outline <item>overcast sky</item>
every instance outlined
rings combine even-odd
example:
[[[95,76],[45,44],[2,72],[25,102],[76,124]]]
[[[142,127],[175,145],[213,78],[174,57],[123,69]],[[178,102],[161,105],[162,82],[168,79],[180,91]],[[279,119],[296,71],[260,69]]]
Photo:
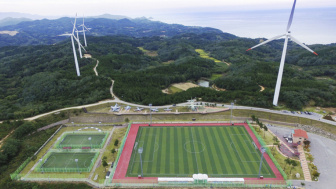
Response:
[[[188,12],[199,12],[241,10],[254,10],[267,9],[271,10],[276,9],[287,9],[292,6],[293,0],[0,0],[0,12],[17,12],[35,14],[47,16],[73,16],[76,12],[80,15],[84,14],[88,16],[99,15],[106,13],[117,15],[123,15],[132,17],[149,16],[161,13]],[[297,0],[297,8],[308,8],[331,7],[336,7],[336,0]]]

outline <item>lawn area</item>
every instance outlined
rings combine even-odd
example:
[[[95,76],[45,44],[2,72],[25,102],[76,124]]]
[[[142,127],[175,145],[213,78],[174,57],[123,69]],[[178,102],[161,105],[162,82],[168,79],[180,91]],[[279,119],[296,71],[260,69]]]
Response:
[[[170,86],[168,89],[169,93],[172,94],[180,92],[184,91],[183,90],[174,86]]]
[[[251,137],[243,126],[209,126],[205,127],[201,126],[181,126],[179,127],[140,127],[137,135],[127,173],[127,177],[137,177],[140,173],[140,156],[138,152],[138,148],[143,148],[142,159],[144,177],[161,177],[165,176],[174,177],[189,177],[195,173],[203,173],[207,174],[211,177],[258,177],[260,158],[261,155],[259,150],[255,148]],[[274,174],[267,163],[264,158],[262,169],[262,175],[267,178],[275,178]]]
[[[96,174],[98,174],[97,181],[101,184],[103,183],[105,179],[106,171],[111,165],[112,162],[115,161],[117,155],[117,151],[114,153],[112,153],[112,149],[118,150],[120,146],[120,144],[126,132],[127,128],[127,127],[123,128],[116,128],[113,133],[111,141],[107,141],[109,142],[104,152],[102,157],[107,157],[106,161],[108,164],[109,165],[105,168],[101,163],[99,166],[95,171],[93,175],[92,180],[93,180]],[[119,141],[117,146],[114,145],[116,138]],[[100,161],[102,160],[98,160],[96,161]]]
[[[158,53],[155,51],[151,51],[147,50],[142,47],[138,47],[138,49],[140,49],[145,55],[153,57],[158,56]]]
[[[210,80],[214,80],[221,77],[223,75],[221,74],[212,74]]]
[[[196,52],[199,53],[201,58],[203,58],[212,60],[216,63],[220,63],[221,61],[209,56],[208,52],[207,54],[203,49],[195,49]]]

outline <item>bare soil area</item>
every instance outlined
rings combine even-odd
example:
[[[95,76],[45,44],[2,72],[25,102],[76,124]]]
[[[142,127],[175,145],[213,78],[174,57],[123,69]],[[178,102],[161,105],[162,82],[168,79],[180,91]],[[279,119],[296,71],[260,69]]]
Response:
[[[15,36],[15,35],[20,32],[16,31],[0,31],[0,34],[7,34],[11,36]]]

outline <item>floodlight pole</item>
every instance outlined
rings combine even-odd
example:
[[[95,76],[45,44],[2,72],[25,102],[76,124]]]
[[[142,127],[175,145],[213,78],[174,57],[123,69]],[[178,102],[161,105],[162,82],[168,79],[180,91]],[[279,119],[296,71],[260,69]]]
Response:
[[[77,165],[77,170],[79,173],[78,163],[78,159],[75,159],[75,161]]]
[[[149,127],[152,123],[152,116],[151,112],[153,112],[151,110],[152,104],[149,104],[150,110],[150,122]],[[140,155],[140,157],[141,157],[141,156]]]
[[[260,178],[260,174],[262,165],[263,155],[266,151],[267,150],[263,147],[261,147],[261,154],[262,152],[261,157],[260,164],[258,177]]]
[[[142,157],[143,147],[140,147],[138,150],[139,155],[140,153],[140,157],[141,171],[141,177],[143,177],[143,172],[142,161]]]

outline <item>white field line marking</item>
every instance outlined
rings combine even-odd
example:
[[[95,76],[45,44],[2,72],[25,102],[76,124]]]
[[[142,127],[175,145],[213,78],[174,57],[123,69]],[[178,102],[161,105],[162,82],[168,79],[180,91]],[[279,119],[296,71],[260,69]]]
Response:
[[[195,154],[194,152],[196,161],[197,168],[198,174],[199,172],[198,163],[196,155],[196,152]],[[192,132],[193,128],[191,128],[192,140],[192,142],[193,140],[194,142],[193,133]],[[195,144],[193,141],[193,147],[194,145],[194,150],[197,150],[195,148]]]
[[[132,173],[134,165],[135,161],[136,163],[135,159],[138,153],[136,150],[135,153],[133,157],[132,163],[130,171],[130,173]],[[142,130],[143,130],[142,128],[139,134],[139,139],[137,140],[140,140],[142,135]],[[140,141],[136,141],[138,142],[138,146],[140,147]]]

